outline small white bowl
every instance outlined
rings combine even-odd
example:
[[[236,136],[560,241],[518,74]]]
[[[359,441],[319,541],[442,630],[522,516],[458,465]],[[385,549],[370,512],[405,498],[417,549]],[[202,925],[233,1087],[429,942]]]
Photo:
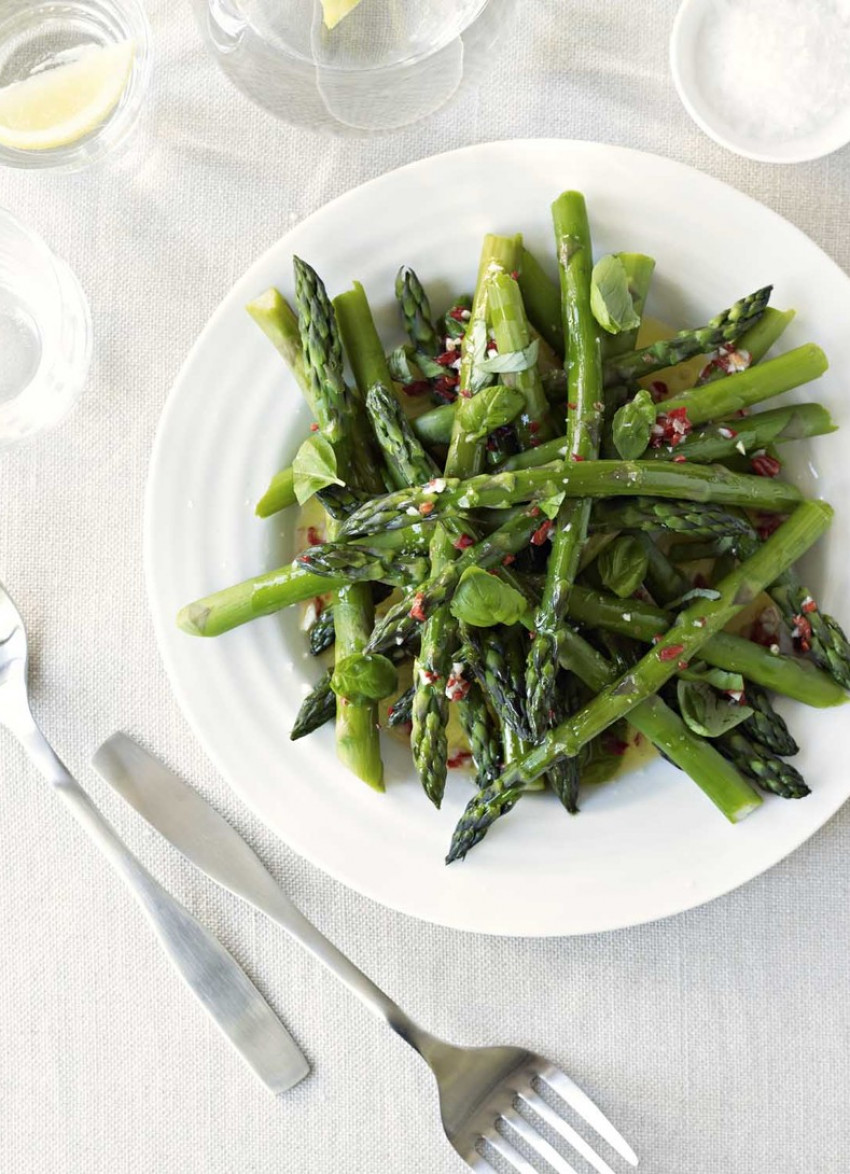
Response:
[[[829,122],[815,131],[802,135],[763,140],[748,134],[728,121],[712,104],[710,98],[699,85],[696,61],[705,21],[714,0],[684,0],[675,19],[670,40],[670,64],[673,77],[680,99],[695,123],[716,142],[739,155],[761,162],[776,163],[799,163],[823,157],[850,143],[850,107],[841,111]]]

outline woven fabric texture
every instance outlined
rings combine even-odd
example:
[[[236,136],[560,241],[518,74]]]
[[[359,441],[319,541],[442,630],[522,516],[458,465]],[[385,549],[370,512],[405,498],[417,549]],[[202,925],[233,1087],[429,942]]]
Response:
[[[80,831],[33,776],[17,747],[3,737],[0,805],[0,1173],[29,1174],[458,1174],[463,1168],[442,1137],[432,1079],[423,1064],[280,933],[198,875],[106,790],[87,764],[95,746],[123,727],[157,750],[245,833],[304,911],[423,1024],[449,1038],[472,1043],[521,1042],[550,1055],[583,1084],[636,1146],[648,1174],[846,1174],[850,1149],[846,1091],[850,1078],[850,876],[841,844],[850,830],[847,810],[782,865],[721,901],[660,924],[578,940],[519,941],[468,936],[419,923],[361,899],[292,854],[238,803],[212,769],[180,714],[159,660],[146,604],[142,560],[143,491],[156,420],[182,359],[213,309],[250,262],[295,222],[354,185],[413,159],[478,141],[519,136],[562,136],[613,142],[669,155],[728,181],[791,219],[847,269],[850,265],[850,151],[798,167],[775,168],[732,157],[695,129],[677,100],[666,63],[674,1],[523,0],[520,21],[482,87],[420,127],[376,139],[327,139],[278,123],[235,91],[206,54],[187,3],[149,0],[157,61],[144,124],[135,152],[99,169],[70,176],[0,171],[0,203],[33,226],[76,271],[91,300],[97,344],[89,386],[72,416],[54,433],[0,455],[0,573],[26,616],[33,646],[32,701],[50,739],[121,833],[153,871],[240,959],[301,1041],[315,1067],[311,1078],[277,1102],[264,1093],[177,980],[131,899]]]

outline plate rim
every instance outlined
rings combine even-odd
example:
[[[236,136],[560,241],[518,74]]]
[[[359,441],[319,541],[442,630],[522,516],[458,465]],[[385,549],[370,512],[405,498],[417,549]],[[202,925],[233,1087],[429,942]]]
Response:
[[[233,793],[253,811],[271,833],[325,874],[374,903],[420,921],[461,932],[518,938],[568,937],[614,932],[677,916],[717,900],[756,879],[794,853],[826,825],[848,800],[845,796],[823,813],[823,818],[789,848],[783,847],[742,879],[736,876],[712,886],[708,895],[682,896],[662,912],[649,912],[644,916],[631,914],[593,929],[555,927],[526,930],[497,924],[471,924],[468,919],[449,920],[393,903],[351,880],[344,869],[317,858],[307,846],[282,834],[247,790],[224,767],[196,717],[172,657],[168,635],[174,634],[158,607],[154,578],[154,527],[152,523],[157,467],[167,442],[169,420],[176,412],[181,389],[198,355],[254,277],[279,252],[291,235],[330,213],[354,195],[370,191],[393,177],[439,162],[500,150],[575,150],[590,154],[605,153],[659,162],[665,167],[734,195],[796,237],[806,248],[815,249],[841,280],[850,287],[850,278],[832,257],[796,225],[754,197],[692,165],[659,154],[616,144],[546,136],[538,138],[507,138],[472,144],[422,157],[382,173],[335,196],[295,224],[259,253],[227,290],[186,353],[162,405],[148,461],[144,500],[143,529],[143,564],[147,598],[159,655],[179,708],[201,748]]]

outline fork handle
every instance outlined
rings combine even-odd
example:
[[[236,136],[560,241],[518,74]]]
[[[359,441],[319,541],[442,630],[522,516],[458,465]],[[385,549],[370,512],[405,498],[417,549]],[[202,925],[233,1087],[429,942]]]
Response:
[[[278,884],[274,883],[255,890],[250,895],[250,902],[282,928],[332,973],[378,1017],[428,1061],[436,1046],[445,1046],[435,1037],[420,1027],[309,920],[297,908]]]

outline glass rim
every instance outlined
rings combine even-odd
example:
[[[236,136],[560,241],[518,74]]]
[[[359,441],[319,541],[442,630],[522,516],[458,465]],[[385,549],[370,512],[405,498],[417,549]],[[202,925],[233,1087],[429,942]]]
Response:
[[[53,300],[56,313],[60,321],[64,313],[70,291],[82,321],[82,333],[76,347],[79,379],[66,393],[57,399],[51,412],[43,413],[44,394],[34,394],[31,380],[10,398],[0,403],[0,451],[29,440],[56,427],[66,417],[81,395],[91,360],[93,340],[91,310],[87,297],[75,273],[38,232],[25,223],[15,214],[0,205],[0,230],[11,229],[20,241],[41,264],[38,281],[44,283],[44,290]],[[62,344],[61,325],[58,332],[45,335],[41,321],[35,319],[44,349],[40,365],[46,360],[51,363]],[[17,426],[15,435],[4,436],[4,427],[10,414],[28,422],[26,427]]]
[[[119,13],[125,14],[131,22],[131,32],[135,48],[130,76],[117,108],[99,128],[77,141],[41,150],[26,150],[0,145],[0,166],[8,166],[26,170],[65,172],[77,171],[97,163],[127,139],[138,120],[150,77],[153,53],[152,28],[143,0],[108,0]],[[38,0],[30,6],[35,13],[40,7],[49,10],[57,7],[49,0]],[[0,40],[5,21],[0,16]]]
[[[479,16],[490,0],[480,0],[480,4],[465,26],[446,38],[441,44],[422,49],[419,53],[412,53],[387,63],[364,66],[349,66],[317,61],[315,57],[297,51],[290,45],[281,42],[281,47],[292,59],[313,70],[317,70],[330,74],[365,76],[386,74],[396,70],[407,69],[427,62],[442,52],[455,41],[462,38],[467,29]],[[262,44],[268,44],[268,38],[254,20],[242,11],[239,0],[235,0],[242,23],[243,30],[248,29]]]

